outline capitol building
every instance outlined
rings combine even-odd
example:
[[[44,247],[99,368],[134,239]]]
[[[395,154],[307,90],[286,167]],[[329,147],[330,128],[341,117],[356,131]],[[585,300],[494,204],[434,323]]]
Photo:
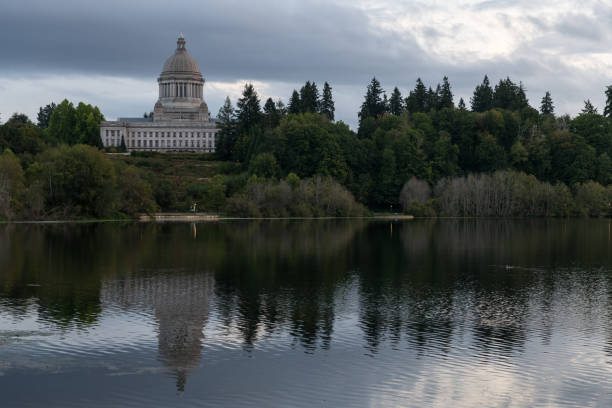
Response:
[[[104,121],[100,123],[101,141],[105,147],[119,147],[123,138],[127,151],[191,152],[214,152],[216,136],[219,130],[215,121],[211,117],[203,97],[204,85],[205,81],[201,74],[198,64],[185,48],[185,40],[181,34],[177,42],[177,47],[173,55],[168,58],[164,64],[162,72],[158,79],[159,97],[155,104],[152,117],[144,118],[120,118],[116,121]]]

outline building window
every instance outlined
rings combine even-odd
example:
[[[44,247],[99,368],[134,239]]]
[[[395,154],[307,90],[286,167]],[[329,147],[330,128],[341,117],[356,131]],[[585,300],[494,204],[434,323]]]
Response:
[[[159,141],[157,140],[155,140],[155,147],[159,147]]]
[[[182,132],[179,132],[179,138],[183,137],[182,136]]]
[[[176,147],[176,140],[173,140],[173,147]]]
[[[176,137],[176,132],[173,132],[173,137]]]

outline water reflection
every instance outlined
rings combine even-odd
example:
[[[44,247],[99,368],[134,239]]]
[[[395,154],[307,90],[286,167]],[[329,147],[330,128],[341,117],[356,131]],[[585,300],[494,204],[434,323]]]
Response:
[[[118,305],[126,309],[137,308],[151,308],[158,326],[158,346],[160,359],[176,377],[178,391],[184,391],[188,372],[198,366],[201,358],[202,341],[204,334],[203,330],[208,318],[209,304],[213,289],[213,279],[208,275],[186,275],[176,273],[169,274],[134,277],[122,280],[103,281],[100,296],[102,303],[109,306]]]
[[[236,222],[205,224],[156,224],[0,225],[0,373],[9,379],[32,369],[17,363],[29,352],[39,361],[55,360],[58,355],[69,356],[74,366],[102,349],[105,356],[104,375],[116,375],[130,366],[145,367],[149,375],[157,372],[152,359],[174,377],[172,387],[189,399],[207,395],[210,405],[248,406],[305,406],[313,394],[337,405],[449,405],[461,406],[604,405],[612,403],[611,256],[609,222],[593,220],[537,220],[525,221],[447,220],[398,223],[354,221]],[[149,397],[140,381],[129,377],[130,391],[139,394],[130,401],[136,406],[166,405],[190,405],[169,399],[162,386]],[[28,344],[14,332],[47,332],[47,338],[31,337]],[[238,383],[245,387],[231,395],[221,390]],[[254,366],[267,374],[253,380]],[[118,327],[134,327],[133,332],[121,332]],[[68,371],[66,362],[55,374]]]

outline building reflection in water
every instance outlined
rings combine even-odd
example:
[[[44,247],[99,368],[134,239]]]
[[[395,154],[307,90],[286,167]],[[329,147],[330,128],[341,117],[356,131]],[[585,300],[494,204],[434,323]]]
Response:
[[[214,280],[210,274],[185,275],[178,273],[170,274],[130,278],[123,280],[104,281],[102,285],[101,294],[101,302],[128,308],[152,308],[158,327],[158,344],[159,358],[164,364],[176,377],[178,391],[184,391],[187,375],[189,371],[198,367],[200,362],[204,327],[208,319],[210,300],[213,294]]]

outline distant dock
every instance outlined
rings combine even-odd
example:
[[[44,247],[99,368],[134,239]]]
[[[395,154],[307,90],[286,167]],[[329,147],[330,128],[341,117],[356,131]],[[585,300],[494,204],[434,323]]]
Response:
[[[215,214],[195,213],[155,213],[157,214],[143,215],[139,216],[139,221],[144,222],[156,221],[157,222],[194,222],[213,221],[217,221],[219,218],[219,216]]]

